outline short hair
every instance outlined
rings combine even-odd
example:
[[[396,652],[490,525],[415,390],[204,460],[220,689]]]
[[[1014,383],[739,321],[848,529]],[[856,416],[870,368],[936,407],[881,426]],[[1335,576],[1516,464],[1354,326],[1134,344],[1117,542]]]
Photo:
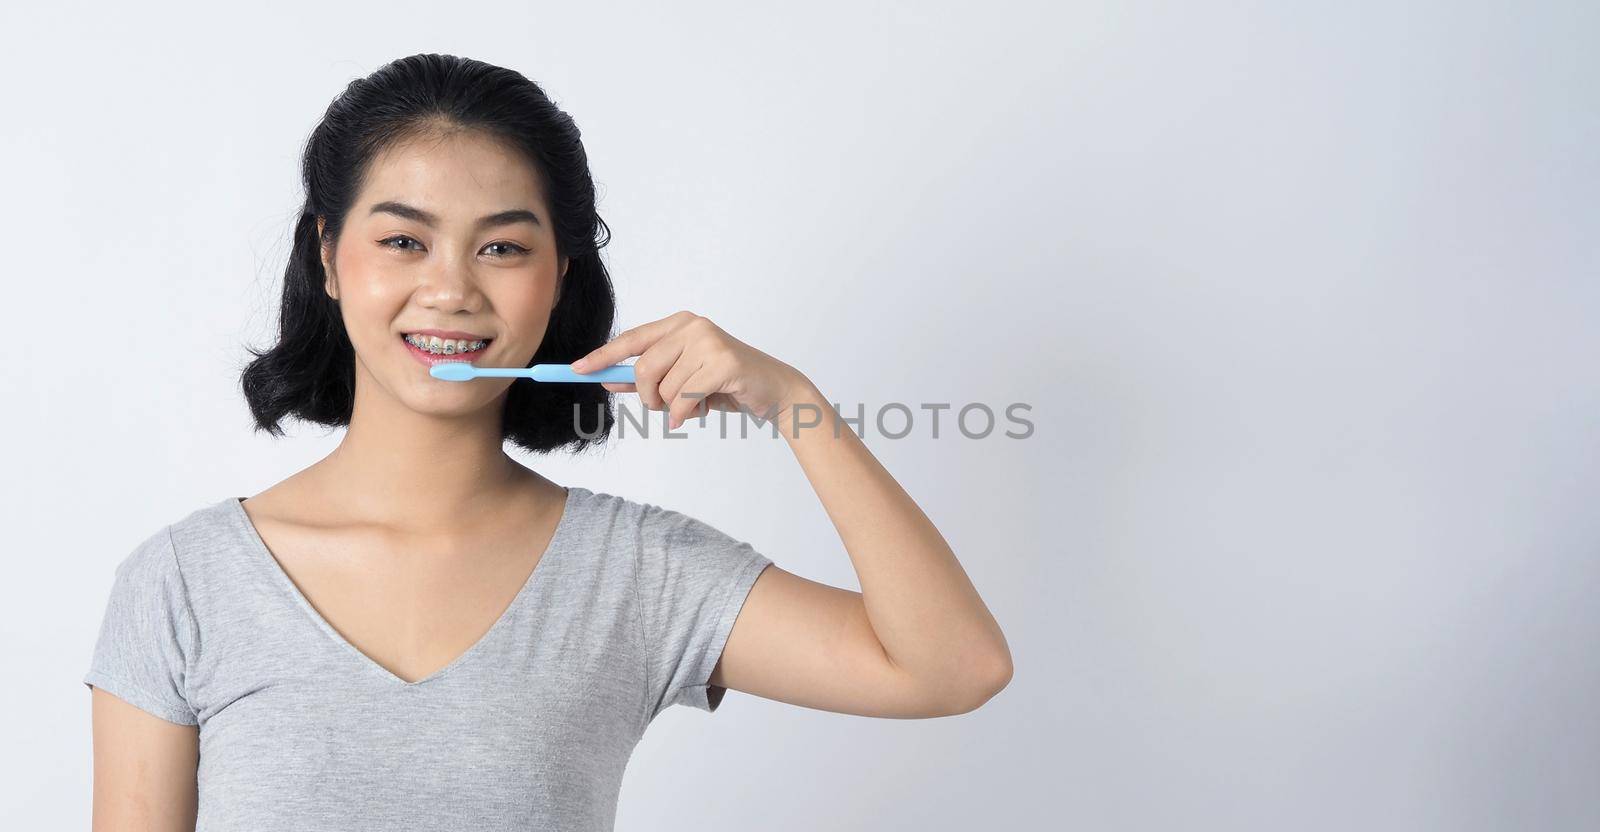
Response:
[[[545,336],[530,363],[569,363],[607,342],[615,321],[615,292],[599,252],[610,240],[610,229],[597,213],[594,185],[577,125],[538,85],[518,72],[475,60],[443,54],[420,54],[398,59],[349,84],[330,104],[304,145],[301,165],[305,202],[296,225],[282,290],[277,343],[263,352],[247,347],[253,358],[241,372],[240,383],[258,431],[282,437],[281,421],[287,417],[330,427],[348,427],[354,403],[355,356],[336,301],[326,293],[321,243],[336,241],[369,166],[382,151],[413,137],[457,129],[480,130],[508,144],[530,161],[549,201],[558,256],[570,258]],[[507,388],[502,415],[502,436],[522,449],[538,453],[568,446],[576,453],[605,440],[615,423],[611,392],[596,383],[548,384],[518,379]],[[320,240],[316,219],[325,220]]]

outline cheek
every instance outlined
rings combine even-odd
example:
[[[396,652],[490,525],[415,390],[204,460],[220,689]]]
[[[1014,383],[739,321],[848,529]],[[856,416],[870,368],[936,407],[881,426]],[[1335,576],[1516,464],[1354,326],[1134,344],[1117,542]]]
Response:
[[[342,251],[336,263],[341,298],[348,302],[364,305],[381,305],[391,301],[394,297],[405,293],[407,282],[401,269],[381,252],[361,250],[357,251]]]
[[[382,294],[385,284],[394,282],[382,280],[385,270],[385,264],[378,258],[365,251],[353,252],[347,250],[340,253],[336,265],[341,295],[372,296]]]
[[[337,261],[340,312],[352,344],[365,348],[369,340],[388,338],[395,318],[406,303],[405,282],[388,273],[387,266],[376,258],[353,255],[341,258]]]
[[[484,285],[485,293],[493,308],[514,328],[520,330],[543,325],[548,319],[556,298],[556,287],[553,277],[535,274],[528,274],[517,279]]]

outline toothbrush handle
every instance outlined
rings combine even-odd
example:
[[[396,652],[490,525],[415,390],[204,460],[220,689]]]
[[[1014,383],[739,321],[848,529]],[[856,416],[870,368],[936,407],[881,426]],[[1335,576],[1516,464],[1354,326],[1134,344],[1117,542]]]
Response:
[[[586,374],[578,373],[572,370],[570,364],[537,364],[529,368],[531,372],[528,377],[541,382],[590,382],[631,383],[635,381],[634,368],[630,365],[614,365]]]

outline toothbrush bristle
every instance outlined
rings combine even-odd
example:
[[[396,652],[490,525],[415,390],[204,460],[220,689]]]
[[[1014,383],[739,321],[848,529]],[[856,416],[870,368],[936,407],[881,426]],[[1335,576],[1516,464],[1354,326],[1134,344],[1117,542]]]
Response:
[[[447,362],[436,364],[430,367],[430,374],[437,379],[453,381],[466,381],[475,377],[475,368],[468,362]]]

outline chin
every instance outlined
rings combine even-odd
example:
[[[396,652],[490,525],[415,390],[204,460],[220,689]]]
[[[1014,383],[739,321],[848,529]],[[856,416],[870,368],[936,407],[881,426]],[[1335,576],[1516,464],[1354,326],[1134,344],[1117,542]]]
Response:
[[[424,393],[411,392],[401,398],[401,403],[408,409],[419,414],[441,418],[463,418],[473,416],[494,405],[494,400],[482,398],[482,391],[463,390],[462,392],[430,390]],[[431,380],[436,385],[451,385],[466,388],[475,382],[454,383]]]

